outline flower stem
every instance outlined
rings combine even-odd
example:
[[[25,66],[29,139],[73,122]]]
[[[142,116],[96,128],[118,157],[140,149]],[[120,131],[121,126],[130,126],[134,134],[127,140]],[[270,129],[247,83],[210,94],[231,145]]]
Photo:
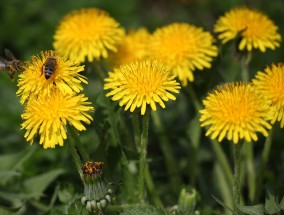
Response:
[[[242,55],[241,64],[241,73],[242,79],[244,82],[248,82],[250,78],[249,75],[249,73],[248,66],[251,60],[251,52],[248,52],[250,53],[246,53],[243,57]]]
[[[160,142],[160,146],[165,159],[165,163],[167,168],[168,176],[170,180],[171,187],[176,191],[180,191],[179,190],[176,186],[181,185],[181,181],[178,173],[179,173],[177,165],[176,167],[176,162],[174,157],[172,153],[172,149],[168,139],[165,135],[165,130],[162,123],[158,113],[156,112],[152,112],[151,116],[152,116],[154,124],[157,130],[158,135]]]
[[[259,170],[258,172],[257,183],[257,188],[255,192],[256,192],[255,197],[255,202],[258,202],[260,197],[261,192],[263,187],[263,174],[265,171],[265,170],[268,160],[271,148],[272,143],[273,129],[273,127],[270,131],[268,136],[265,141],[264,145],[264,149],[262,155],[262,157]]]
[[[141,203],[144,203],[145,199],[145,179],[146,161],[147,153],[148,135],[148,129],[149,125],[150,111],[148,110],[146,110],[146,112],[143,118],[143,124],[141,137],[140,146],[140,155],[139,170],[138,187],[139,195],[139,199]]]
[[[244,143],[246,154],[246,164],[248,171],[248,181],[249,195],[249,199],[251,203],[253,203],[255,196],[256,185],[255,183],[256,179],[255,172],[254,158],[253,153],[253,147],[251,142],[246,142]]]
[[[249,143],[250,142],[245,142],[246,160],[246,164],[248,171],[248,183],[249,195],[249,199],[252,204],[253,200],[254,202],[256,185],[255,182],[256,178],[255,173],[254,156],[253,151],[253,144]],[[249,64],[251,60],[251,52],[249,52],[242,56],[241,63],[242,80],[245,82],[248,82],[250,78],[249,75]]]
[[[79,150],[80,156],[81,156],[83,161],[89,161],[89,156],[85,149],[82,146],[82,144],[80,140],[78,135],[72,126],[68,124],[67,126],[69,131],[70,131],[70,133],[75,142],[76,146],[75,147]]]
[[[69,148],[71,154],[76,168],[78,172],[83,183],[84,183],[83,179],[83,175],[82,168],[81,170],[82,164],[80,158],[77,152],[77,150],[73,141],[75,140],[70,135],[71,132],[69,128],[72,126],[68,125],[67,124],[68,130],[68,135],[67,140],[68,144],[67,144]]]
[[[139,124],[138,112],[136,111],[134,111],[132,115],[132,123],[134,131],[134,138],[136,149],[139,153],[140,151],[140,145],[139,141],[140,141],[141,130]]]
[[[240,205],[241,193],[240,180],[240,176],[241,158],[241,151],[242,143],[237,143],[239,144],[234,144],[234,178],[233,189],[234,205],[233,212],[234,210],[234,215],[239,215],[238,205]]]
[[[269,156],[271,148],[272,143],[273,129],[271,129],[269,133],[269,135],[266,139],[264,146],[264,149],[262,155],[262,167],[264,168],[267,163]]]

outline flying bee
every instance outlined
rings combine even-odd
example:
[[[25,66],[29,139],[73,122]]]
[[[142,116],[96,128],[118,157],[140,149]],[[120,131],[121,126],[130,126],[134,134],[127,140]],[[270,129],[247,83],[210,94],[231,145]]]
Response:
[[[44,63],[42,69],[42,75],[44,72],[45,79],[47,80],[52,76],[55,71],[57,67],[57,61],[55,57],[53,56],[49,56]]]
[[[6,49],[4,50],[6,58],[0,57],[0,70],[7,70],[9,73],[9,77],[10,75],[11,80],[14,80],[14,74],[17,72],[22,72],[23,70],[23,62],[15,58],[15,57],[12,52],[8,49]]]

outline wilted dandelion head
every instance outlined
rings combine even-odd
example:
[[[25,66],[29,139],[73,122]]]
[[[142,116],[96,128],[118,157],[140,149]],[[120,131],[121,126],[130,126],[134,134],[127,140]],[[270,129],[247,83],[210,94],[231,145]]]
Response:
[[[18,95],[21,96],[20,102],[23,104],[29,97],[34,96],[41,94],[45,96],[48,96],[53,88],[59,89],[62,93],[67,94],[72,94],[75,92],[77,93],[83,90],[81,83],[88,83],[85,77],[78,73],[84,71],[84,66],[79,66],[62,56],[55,52],[51,51],[40,52],[40,55],[33,56],[27,63],[24,68],[24,71],[19,75],[18,86],[19,88],[17,92]],[[46,62],[51,57],[56,59],[56,63],[53,68],[55,69],[49,79],[46,79],[44,70]]]
[[[149,55],[148,46],[151,35],[150,34],[147,30],[146,28],[141,28],[137,30],[131,30],[123,39],[121,43],[117,48],[117,52],[113,53],[111,56],[111,60],[113,65],[117,66],[131,62],[147,57]]]
[[[59,25],[55,33],[54,38],[54,46],[55,50],[74,61],[80,63],[85,61],[85,57],[90,63],[95,59],[99,59],[100,57],[107,58],[109,50],[116,51],[116,46],[120,43],[122,38],[124,34],[124,31],[116,20],[110,17],[108,13],[102,10],[95,8],[88,8],[74,11],[65,16]]]
[[[206,68],[210,68],[213,57],[216,57],[218,53],[217,47],[213,45],[214,41],[213,37],[210,33],[205,31],[201,28],[185,23],[176,23],[157,29],[153,34],[152,40],[149,44],[150,56],[154,59],[164,60],[169,66],[173,68],[173,74],[181,81],[184,86],[186,86],[188,81],[193,81],[194,77],[193,72],[195,69],[202,70]]]
[[[242,138],[249,142],[258,140],[256,132],[260,132],[265,136],[269,135],[267,131],[271,126],[267,121],[270,116],[269,106],[268,103],[264,102],[262,97],[258,94],[251,84],[239,83],[230,83],[222,86],[219,86],[203,100],[205,108],[200,111],[201,116],[200,119],[202,127],[209,126],[205,136],[211,135],[212,140],[217,138],[220,143],[225,136],[228,140],[232,140],[236,145]]]
[[[278,28],[266,15],[261,12],[254,9],[250,9],[245,7],[235,8],[228,12],[223,16],[218,19],[213,30],[220,35],[217,37],[225,43],[240,36],[240,41],[238,45],[238,50],[244,50],[251,51],[254,49],[258,49],[262,52],[265,52],[267,48],[274,49],[280,46],[281,35],[277,32]]]
[[[61,93],[58,89],[53,89],[49,97],[46,97],[40,94],[36,97],[30,98],[25,107],[24,112],[22,115],[23,122],[21,126],[26,130],[25,136],[26,140],[32,144],[37,134],[39,134],[40,138],[39,144],[43,145],[43,148],[53,148],[57,145],[63,146],[64,141],[67,137],[66,132],[66,126],[68,122],[72,126],[79,131],[85,130],[85,127],[82,123],[90,124],[92,120],[92,116],[88,113],[94,110],[94,109],[87,100],[89,99],[83,95],[65,95]]]
[[[157,61],[145,60],[141,60],[120,66],[109,73],[109,77],[105,79],[104,89],[109,91],[105,96],[111,96],[113,101],[119,100],[119,106],[125,106],[125,110],[131,109],[129,110],[132,112],[137,108],[141,108],[141,115],[144,115],[146,110],[146,106],[150,105],[151,109],[155,111],[157,102],[162,108],[166,108],[165,107],[164,101],[175,100],[175,96],[171,93],[178,93],[180,88],[179,83],[176,82],[169,68],[165,66],[161,62]]]
[[[280,122],[281,129],[282,128],[284,127],[284,65],[279,63],[280,64],[274,64],[271,66],[266,68],[264,72],[260,71],[257,73],[253,81],[252,81],[257,91],[269,102],[271,111],[273,113],[271,122],[272,124],[278,121]]]

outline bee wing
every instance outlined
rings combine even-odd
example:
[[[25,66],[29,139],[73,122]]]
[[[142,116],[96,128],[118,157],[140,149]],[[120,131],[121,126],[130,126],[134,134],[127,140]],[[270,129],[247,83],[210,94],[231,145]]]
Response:
[[[12,51],[6,48],[5,49],[4,51],[6,56],[9,60],[16,60],[15,56],[13,55]]]
[[[5,69],[7,64],[7,62],[4,58],[0,56],[0,69]]]

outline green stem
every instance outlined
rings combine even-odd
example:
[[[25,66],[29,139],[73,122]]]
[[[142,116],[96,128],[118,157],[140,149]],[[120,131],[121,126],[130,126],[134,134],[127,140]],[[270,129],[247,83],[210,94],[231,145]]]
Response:
[[[68,124],[68,128],[76,144],[76,148],[78,149],[83,161],[89,161],[89,156],[85,149],[83,147],[79,137],[73,126],[72,126]]]
[[[255,170],[254,159],[253,148],[253,144],[247,142],[245,143],[246,157],[246,164],[248,171],[248,179],[249,199],[252,204],[256,196],[255,195],[256,185],[255,183],[256,179]],[[250,78],[249,75],[249,64],[251,60],[251,52],[249,52],[242,56],[241,63],[241,69],[242,79],[244,82],[248,82]]]
[[[141,130],[139,124],[138,112],[136,111],[134,111],[132,115],[132,123],[134,131],[134,139],[136,148],[139,153],[140,151],[140,145],[139,141],[140,141]]]
[[[249,72],[248,67],[249,63],[251,60],[251,52],[247,53],[246,52],[245,56],[242,56],[241,63],[241,73],[242,79],[244,82],[248,82],[250,78],[249,76]]]
[[[234,215],[239,215],[238,205],[240,205],[241,193],[240,180],[240,176],[241,158],[241,151],[242,143],[237,143],[239,144],[234,144],[234,176],[233,191],[234,203],[234,207],[233,212],[234,210]]]
[[[152,198],[154,202],[157,207],[163,207],[163,205],[156,191],[154,183],[150,172],[149,167],[146,162],[145,180],[147,187]],[[140,147],[139,141],[140,141],[141,130],[139,124],[138,112],[134,112],[133,115],[132,121],[134,130],[134,136],[137,152],[141,152]]]
[[[147,153],[148,135],[148,131],[150,114],[150,110],[147,109],[145,114],[143,118],[143,124],[141,137],[140,152],[139,172],[138,185],[139,198],[141,203],[144,203],[145,199],[145,186],[144,188],[145,178],[146,161]]]
[[[253,147],[251,142],[246,142],[244,143],[244,147],[246,150],[246,164],[248,172],[248,179],[249,197],[250,203],[252,203],[254,202],[256,186],[255,182],[256,180],[255,169],[254,160],[253,151]]]
[[[272,142],[273,129],[271,129],[267,138],[266,139],[263,152],[262,155],[262,167],[265,168],[266,164],[267,164],[271,148]]]
[[[179,189],[176,187],[182,184],[179,174],[178,167],[176,166],[176,162],[174,157],[172,153],[173,149],[172,151],[171,145],[168,138],[165,135],[165,130],[162,123],[158,113],[156,112],[152,112],[151,117],[152,115],[153,122],[157,130],[159,141],[160,139],[160,146],[165,159],[165,162],[167,170],[168,178],[169,176],[171,186],[174,190],[179,192]]]
[[[83,179],[83,175],[82,168],[81,170],[82,164],[80,158],[77,152],[77,150],[73,141],[73,140],[72,136],[68,135],[70,134],[70,129],[68,129],[69,133],[68,131],[67,143],[68,142],[69,149],[71,153],[75,166],[79,174],[82,181],[83,182],[84,182]],[[71,127],[69,124],[67,127]]]
[[[258,172],[257,183],[257,187],[255,197],[255,201],[258,202],[260,197],[261,192],[263,187],[263,181],[265,169],[268,161],[271,148],[272,143],[273,129],[273,127],[270,131],[268,136],[265,141],[264,145],[264,149],[262,155],[262,157],[259,170]]]

